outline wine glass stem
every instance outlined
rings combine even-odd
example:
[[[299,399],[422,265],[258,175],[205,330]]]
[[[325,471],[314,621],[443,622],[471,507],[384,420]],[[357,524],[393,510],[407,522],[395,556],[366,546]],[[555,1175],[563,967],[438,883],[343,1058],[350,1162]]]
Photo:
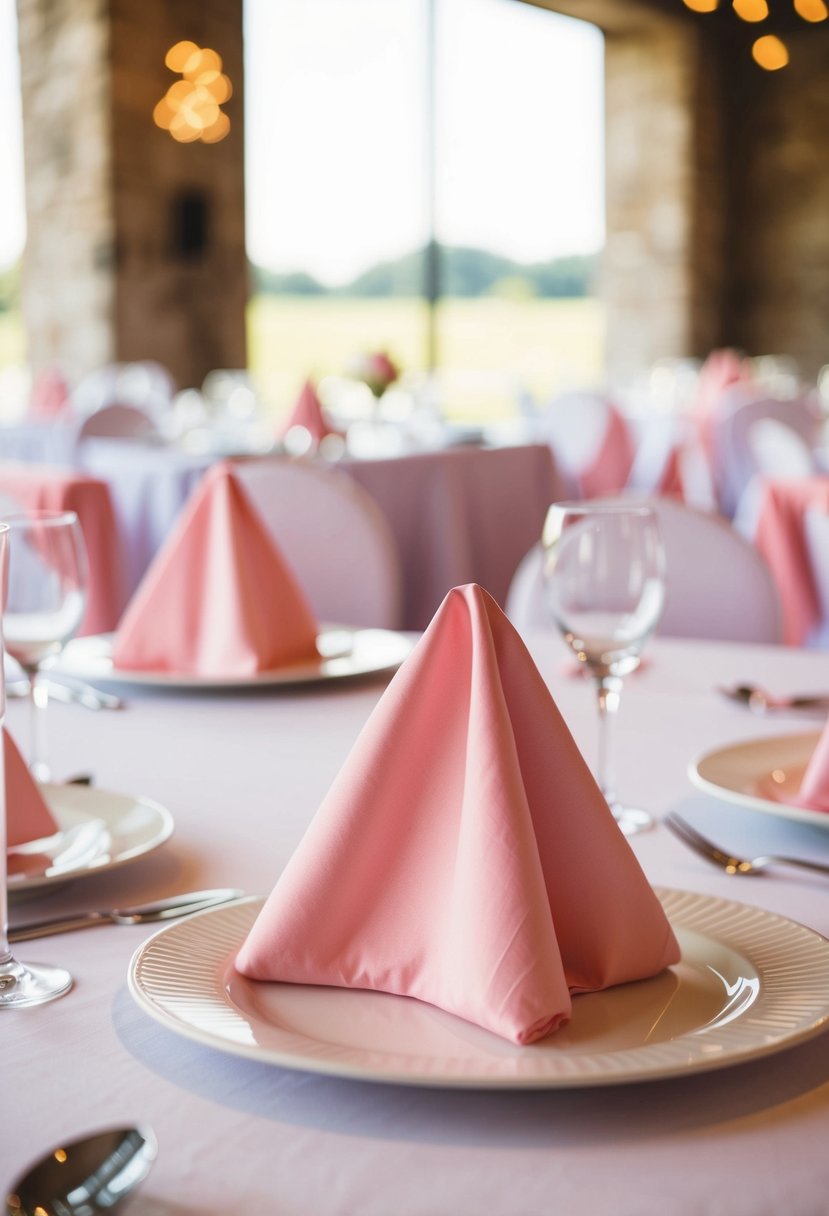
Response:
[[[605,675],[596,678],[599,719],[596,778],[600,788],[611,810],[617,803],[612,752],[612,720],[618,710],[623,679],[617,676]]]
[[[8,939],[7,849],[7,811],[5,789],[5,749],[0,745],[0,992],[9,985],[9,978],[4,971],[13,960]],[[0,728],[4,724],[5,716],[0,707]],[[0,643],[0,661],[2,661],[2,643]],[[0,682],[4,675],[0,669]]]
[[[29,673],[31,706],[31,735],[30,770],[35,779],[41,782],[47,782],[50,778],[50,771],[46,759],[46,736],[48,700],[48,684],[46,674],[36,669]]]

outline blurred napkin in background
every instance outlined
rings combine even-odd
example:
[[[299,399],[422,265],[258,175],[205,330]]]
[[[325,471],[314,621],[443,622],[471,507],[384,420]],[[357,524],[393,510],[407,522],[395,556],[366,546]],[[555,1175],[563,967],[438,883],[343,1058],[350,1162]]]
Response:
[[[16,745],[5,727],[3,733],[6,796],[7,802],[7,847],[14,847],[57,833],[58,826],[47,806],[40,791]]]
[[[819,811],[829,811],[829,721],[827,721],[805,771],[798,795],[794,800],[797,805]]]
[[[119,626],[113,645],[114,666],[126,670],[166,671],[209,677],[245,676],[316,658],[316,621],[304,595],[261,518],[228,464],[222,463],[206,473],[144,577]]]
[[[523,1045],[542,1037],[570,1018],[571,994],[652,976],[679,959],[678,946],[659,902],[615,822],[528,651],[494,600],[477,585],[451,590],[417,646],[387,688],[239,953],[235,966],[249,978],[372,989],[419,998]]]
[[[316,389],[313,383],[310,379],[305,382],[289,416],[279,429],[279,436],[283,437],[294,427],[302,427],[307,431],[313,441],[318,444],[329,435],[340,434],[327,420]]]

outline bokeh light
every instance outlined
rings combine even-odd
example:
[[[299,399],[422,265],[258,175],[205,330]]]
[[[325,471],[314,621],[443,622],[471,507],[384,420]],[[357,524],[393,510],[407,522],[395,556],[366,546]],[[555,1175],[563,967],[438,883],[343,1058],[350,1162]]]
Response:
[[[769,11],[767,0],[733,0],[733,8],[738,17],[747,22],[753,23],[763,21],[768,17]]]
[[[688,8],[696,12],[703,13],[712,12],[716,10],[718,6],[719,0],[683,0]]]
[[[773,35],[766,35],[756,40],[752,48],[752,56],[760,67],[769,71],[779,70],[787,65],[789,61],[789,53],[781,39]]]
[[[169,49],[165,57],[165,65],[171,70],[182,75],[183,79],[174,82],[154,108],[153,120],[158,127],[167,131],[177,142],[190,143],[199,140],[206,143],[216,143],[225,138],[230,130],[230,120],[220,107],[232,97],[232,83],[222,70],[222,59],[217,52],[209,48],[201,48],[193,42],[184,40],[177,43]]]
[[[829,8],[824,0],[794,0],[794,6],[796,11],[801,18],[811,23],[816,23],[825,20],[829,17]]]

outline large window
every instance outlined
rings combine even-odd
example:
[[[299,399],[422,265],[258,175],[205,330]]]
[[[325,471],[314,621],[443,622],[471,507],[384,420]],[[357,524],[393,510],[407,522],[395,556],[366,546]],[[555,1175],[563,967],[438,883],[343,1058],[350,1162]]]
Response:
[[[602,39],[596,28],[511,0],[246,0],[248,242],[259,289],[250,309],[250,358],[272,401],[284,403],[304,375],[338,374],[356,350],[386,347],[414,381],[434,368],[439,402],[450,416],[480,418],[510,414],[522,392],[540,396],[567,385],[591,383],[601,376],[603,333],[601,308],[592,294],[594,258],[603,241]],[[437,245],[430,276],[426,250]]]

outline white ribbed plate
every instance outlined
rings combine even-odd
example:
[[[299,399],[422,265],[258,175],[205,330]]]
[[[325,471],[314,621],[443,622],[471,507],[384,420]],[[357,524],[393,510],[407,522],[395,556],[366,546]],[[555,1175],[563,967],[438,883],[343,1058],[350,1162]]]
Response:
[[[755,810],[829,830],[829,814],[793,805],[792,800],[799,790],[805,770],[820,737],[820,731],[747,740],[708,752],[691,763],[688,771],[691,781],[707,793],[726,801]]]
[[[56,834],[8,850],[8,890],[10,897],[40,892],[47,886],[111,869],[141,857],[163,844],[172,834],[174,826],[172,815],[164,806],[150,799],[77,784],[43,784],[41,792],[58,825]]]
[[[393,670],[399,666],[411,651],[415,641],[402,633],[383,629],[322,625],[317,636],[318,659],[244,676],[196,676],[164,671],[125,670],[116,668],[112,659],[112,634],[90,635],[71,640],[51,669],[56,674],[62,673],[93,683],[111,683],[164,689],[205,691],[318,684]]]
[[[140,1006],[166,1027],[196,1041],[224,1051],[283,1067],[366,1080],[424,1086],[487,1088],[567,1088],[626,1083],[710,1070],[770,1054],[818,1034],[829,1018],[829,941],[811,930],[758,908],[687,892],[660,889],[659,896],[681,943],[682,962],[654,979],[575,997],[570,1025],[539,1043],[519,1048],[478,1027],[417,1000],[368,991],[249,981],[236,973],[232,961],[263,903],[256,899],[203,912],[161,930],[137,951],[129,967],[129,989]]]

